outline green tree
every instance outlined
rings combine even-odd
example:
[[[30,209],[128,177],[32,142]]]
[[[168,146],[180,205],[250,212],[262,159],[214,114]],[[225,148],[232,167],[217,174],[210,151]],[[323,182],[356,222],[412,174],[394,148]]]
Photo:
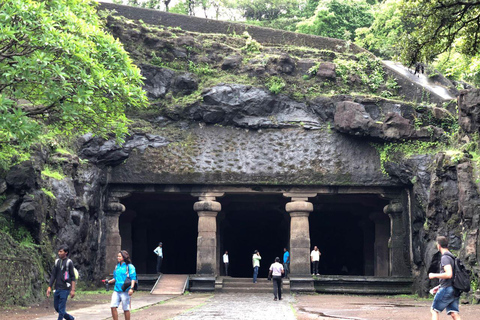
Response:
[[[89,0],[3,0],[0,4],[0,69],[2,73],[0,77],[0,165],[6,168],[14,161],[23,160],[28,157],[28,151],[32,144],[47,136],[91,133],[105,137],[113,132],[120,141],[127,133],[128,120],[124,112],[126,108],[134,108],[146,105],[147,101],[142,85],[142,79],[139,69],[135,67],[122,45],[111,36],[105,33],[96,9],[96,3]]]
[[[373,16],[371,12],[371,6],[364,0],[320,0],[314,15],[306,20],[297,24],[297,30],[298,32],[348,40],[353,40],[355,35],[355,30],[364,27],[369,27],[373,21]]]
[[[405,29],[405,33],[402,42],[403,46],[402,51],[402,60],[407,64],[412,64],[418,61],[431,61],[440,54],[449,51],[454,45],[458,52],[471,56],[475,55],[479,52],[480,46],[480,1],[474,0],[400,0],[402,18]]]
[[[390,59],[400,55],[398,44],[404,32],[403,23],[401,16],[399,2],[398,0],[387,0],[373,8],[374,21],[370,27],[360,28],[356,29],[355,43],[381,57]]]

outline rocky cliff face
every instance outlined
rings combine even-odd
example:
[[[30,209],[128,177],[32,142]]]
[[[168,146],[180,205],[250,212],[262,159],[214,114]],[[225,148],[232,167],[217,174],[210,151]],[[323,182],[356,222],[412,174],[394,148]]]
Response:
[[[399,186],[407,187],[411,201],[411,231],[413,238],[413,271],[417,292],[425,293],[430,286],[426,274],[435,267],[439,258],[433,247],[436,234],[448,234],[452,249],[466,261],[479,279],[480,243],[478,237],[480,200],[478,191],[476,159],[471,158],[478,151],[479,91],[463,92],[459,99],[459,116],[453,107],[410,102],[407,96],[401,96],[393,80],[381,71],[372,56],[296,47],[264,47],[248,37],[190,33],[176,29],[154,27],[110,17],[107,26],[122,41],[142,70],[151,105],[147,110],[128,110],[132,120],[131,133],[124,146],[89,136],[83,137],[67,152],[52,148],[38,151],[31,160],[14,167],[0,179],[0,218],[28,229],[35,244],[41,247],[44,259],[41,277],[45,278],[53,263],[54,245],[64,243],[72,246],[72,257],[78,265],[83,279],[94,280],[102,268],[101,258],[104,252],[104,206],[108,183],[207,184],[256,185]],[[452,144],[451,132],[458,132],[457,146]],[[36,291],[42,286],[37,280],[32,281]],[[2,254],[13,255],[2,249]]]

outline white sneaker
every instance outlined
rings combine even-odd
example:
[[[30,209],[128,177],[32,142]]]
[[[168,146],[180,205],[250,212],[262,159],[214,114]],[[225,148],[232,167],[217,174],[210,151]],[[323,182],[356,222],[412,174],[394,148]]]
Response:
[[[316,274],[312,273],[312,277],[313,276]]]

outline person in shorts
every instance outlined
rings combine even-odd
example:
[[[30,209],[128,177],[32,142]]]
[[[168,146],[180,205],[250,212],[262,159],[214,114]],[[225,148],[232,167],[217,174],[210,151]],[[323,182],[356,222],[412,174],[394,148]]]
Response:
[[[436,238],[437,244],[437,248],[441,253],[440,273],[429,273],[429,279],[433,279],[437,278],[440,279],[440,285],[432,290],[435,295],[431,308],[432,320],[438,320],[441,312],[446,309],[447,314],[451,316],[455,320],[461,320],[459,313],[459,297],[460,295],[453,286],[453,276],[454,260],[453,256],[448,249],[448,239],[442,235]]]
[[[115,285],[111,301],[111,311],[113,320],[118,320],[118,315],[117,308],[121,303],[125,316],[125,320],[130,320],[130,299],[134,291],[133,288],[137,277],[135,267],[131,263],[130,257],[127,251],[123,250],[117,254],[117,259],[118,263],[113,273],[113,279],[109,280],[108,283],[112,284],[114,283]],[[122,290],[122,288],[127,278],[127,274],[131,280],[130,286]]]

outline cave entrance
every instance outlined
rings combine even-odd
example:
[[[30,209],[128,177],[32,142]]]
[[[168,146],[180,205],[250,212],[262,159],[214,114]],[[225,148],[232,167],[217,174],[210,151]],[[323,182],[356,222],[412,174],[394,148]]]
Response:
[[[164,258],[162,266],[162,273],[169,274],[195,274],[196,270],[198,215],[193,209],[193,205],[196,200],[189,194],[135,193],[122,201],[127,209],[120,216],[119,225],[122,242],[122,248],[127,250],[130,254],[139,274],[151,274],[156,273],[156,256],[153,252],[159,242],[163,242],[163,248]]]
[[[320,274],[329,275],[376,276],[389,276],[389,257],[388,240],[390,236],[390,221],[388,215],[383,213],[383,207],[389,203],[376,195],[319,195],[312,201],[314,210],[310,215],[309,224],[310,230],[311,248],[316,245],[322,253],[319,268]]]
[[[254,250],[258,250],[262,258],[258,277],[267,278],[269,265],[274,262],[275,257],[283,258],[283,248],[289,246],[290,217],[285,210],[285,205],[288,200],[280,194],[257,194],[253,195],[243,194],[227,194],[219,200],[222,204],[222,210],[218,220],[220,235],[219,239],[220,257],[220,275],[224,275],[222,255],[227,249],[229,253],[229,276],[236,277],[253,277],[252,258]]]

